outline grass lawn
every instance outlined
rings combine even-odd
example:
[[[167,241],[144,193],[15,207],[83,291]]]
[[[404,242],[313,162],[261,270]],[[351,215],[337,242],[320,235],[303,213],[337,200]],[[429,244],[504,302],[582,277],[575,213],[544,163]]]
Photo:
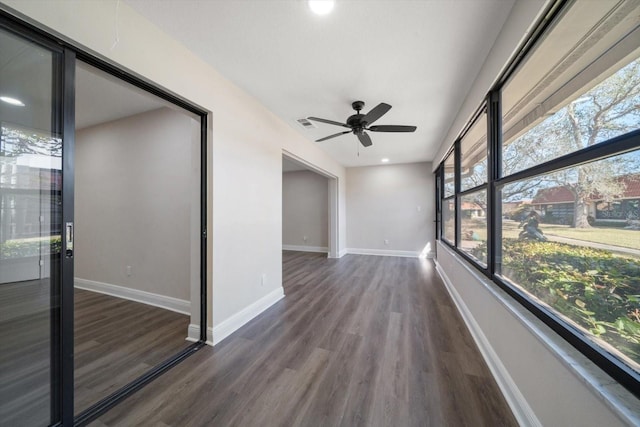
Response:
[[[466,232],[470,230],[473,230],[481,242],[487,240],[487,224],[485,219],[476,219],[462,218],[462,233]]]
[[[631,230],[620,228],[594,227],[589,229],[575,229],[565,225],[545,224],[541,224],[540,229],[547,235],[551,235],[585,241],[612,245],[640,250],[640,230]],[[518,234],[521,230],[518,222],[510,220],[503,220],[503,237],[508,238],[517,238]]]
[[[552,225],[542,229],[547,234],[587,241],[618,246],[635,249],[640,249],[640,230],[631,230],[620,228],[614,228],[596,227],[589,229],[576,229],[563,226]]]

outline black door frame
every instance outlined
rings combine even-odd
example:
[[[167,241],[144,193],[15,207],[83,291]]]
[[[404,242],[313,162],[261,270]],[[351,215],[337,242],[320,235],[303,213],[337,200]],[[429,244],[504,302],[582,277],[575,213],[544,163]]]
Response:
[[[62,217],[63,235],[66,223],[73,223],[74,202],[75,92],[75,76],[76,62],[80,60],[194,114],[200,118],[200,314],[200,336],[198,341],[161,363],[130,383],[76,415],[74,411],[74,355],[73,318],[74,314],[73,255],[72,248],[67,248],[64,237],[59,263],[52,270],[59,269],[60,284],[58,296],[60,301],[53,301],[52,318],[52,419],[60,420],[55,426],[75,426],[87,424],[204,346],[206,341],[207,321],[207,150],[208,115],[206,110],[139,77],[95,55],[68,41],[62,39],[0,8],[0,27],[62,55],[62,61],[57,71],[62,88],[55,85],[54,90],[62,96],[62,111],[61,132],[63,140],[62,193]]]
[[[60,256],[61,281],[60,304],[60,368],[61,376],[60,380],[61,392],[61,416],[62,425],[69,425],[73,420],[74,410],[74,269],[73,246],[67,247],[68,243],[65,238],[66,224],[73,224],[74,220],[75,134],[75,54],[66,47],[64,51],[62,75],[63,91],[63,110],[62,191],[62,221],[61,238],[62,246]]]

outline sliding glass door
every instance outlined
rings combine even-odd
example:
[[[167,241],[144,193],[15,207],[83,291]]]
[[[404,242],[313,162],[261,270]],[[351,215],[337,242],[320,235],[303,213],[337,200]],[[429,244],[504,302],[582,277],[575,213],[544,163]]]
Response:
[[[59,426],[86,424],[203,346],[206,324],[206,112],[160,90],[62,42],[4,12],[0,9],[0,425]],[[111,300],[112,306],[88,307],[74,319],[74,295]],[[94,209],[100,209],[109,189],[119,197],[108,201],[107,208],[121,206],[122,217],[99,221]],[[111,250],[114,260],[107,265],[104,254],[92,251],[105,248],[105,238],[91,234],[97,230],[122,237]],[[106,142],[92,146],[115,121],[130,132],[118,138],[111,132]],[[103,186],[116,183],[112,170],[123,169],[134,176],[111,189]],[[91,148],[109,149],[115,154],[110,164]],[[101,80],[88,75],[89,63],[104,72]],[[132,336],[132,324],[137,323],[147,341]],[[74,250],[74,207],[78,212],[78,238]],[[129,322],[113,306],[128,306]],[[120,196],[132,187],[138,191],[127,200]],[[99,336],[96,318],[102,318],[103,341]],[[127,89],[136,93],[125,94],[122,81],[134,84]],[[143,286],[162,282],[165,287],[148,289]],[[109,270],[94,268],[97,260]],[[76,54],[84,66],[76,69]],[[169,209],[181,218],[167,217]],[[87,183],[103,184],[102,191]],[[113,345],[117,340],[129,353]],[[118,321],[103,320],[105,313]],[[142,145],[142,128],[148,145]],[[168,324],[174,325],[171,334],[166,332]],[[172,243],[169,249],[164,247],[168,238]],[[73,183],[77,171],[79,184]],[[131,230],[149,235],[134,235]],[[75,115],[76,105],[82,114]]]
[[[64,50],[16,34],[0,20],[0,333],[0,422],[4,425],[49,425],[62,421],[63,363],[65,356],[62,328],[62,305],[63,273],[69,264],[66,260],[72,257],[72,219],[63,213],[63,208],[72,201],[63,197],[64,108]]]

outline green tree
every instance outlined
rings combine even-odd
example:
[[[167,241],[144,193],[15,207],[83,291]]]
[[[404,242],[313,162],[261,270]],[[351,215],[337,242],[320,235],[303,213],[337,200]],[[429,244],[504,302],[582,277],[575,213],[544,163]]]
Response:
[[[17,157],[24,154],[33,154],[60,157],[62,153],[62,138],[48,137],[24,131],[10,127],[2,126],[1,131],[0,156],[11,157]]]
[[[640,59],[637,59],[619,70],[581,96],[535,126],[506,146],[503,155],[503,167],[507,173],[527,168],[575,151],[589,147],[639,128],[640,124]],[[579,228],[589,228],[587,205],[593,196],[609,200],[619,197],[625,190],[625,185],[618,177],[636,172],[640,163],[639,156],[622,156],[579,166],[545,176],[543,187],[556,186],[563,187],[570,191],[574,199],[574,220],[572,226]],[[524,193],[528,189],[521,189]]]

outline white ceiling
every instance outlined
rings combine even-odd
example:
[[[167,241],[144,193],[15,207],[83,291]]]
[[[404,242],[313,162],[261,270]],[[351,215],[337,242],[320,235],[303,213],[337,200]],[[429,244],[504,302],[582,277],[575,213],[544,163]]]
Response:
[[[16,98],[24,102],[25,106],[17,107],[0,102],[0,117],[6,122],[47,133],[51,131],[52,123],[51,105],[52,55],[45,49],[40,48],[19,38],[4,34],[0,41],[0,51],[2,55],[0,62],[0,94]],[[163,107],[178,108],[159,98],[79,61],[76,70],[76,130],[97,124],[114,120]]]
[[[209,63],[229,79],[252,95],[310,141],[342,131],[339,127],[318,123],[316,129],[303,129],[295,119],[312,116],[343,122],[352,114],[351,101],[360,100],[366,102],[365,113],[382,101],[394,107],[375,124],[417,125],[418,129],[414,134],[370,133],[374,146],[367,148],[358,145],[356,137],[350,134],[316,144],[345,166],[377,165],[384,156],[392,163],[400,163],[432,160],[497,36],[515,0],[368,0],[337,1],[333,12],[325,17],[312,14],[304,0],[197,1],[193,0],[125,0],[136,10]]]
[[[135,87],[117,78],[79,61],[76,70],[76,130],[102,123],[157,109],[170,104],[157,97]]]

